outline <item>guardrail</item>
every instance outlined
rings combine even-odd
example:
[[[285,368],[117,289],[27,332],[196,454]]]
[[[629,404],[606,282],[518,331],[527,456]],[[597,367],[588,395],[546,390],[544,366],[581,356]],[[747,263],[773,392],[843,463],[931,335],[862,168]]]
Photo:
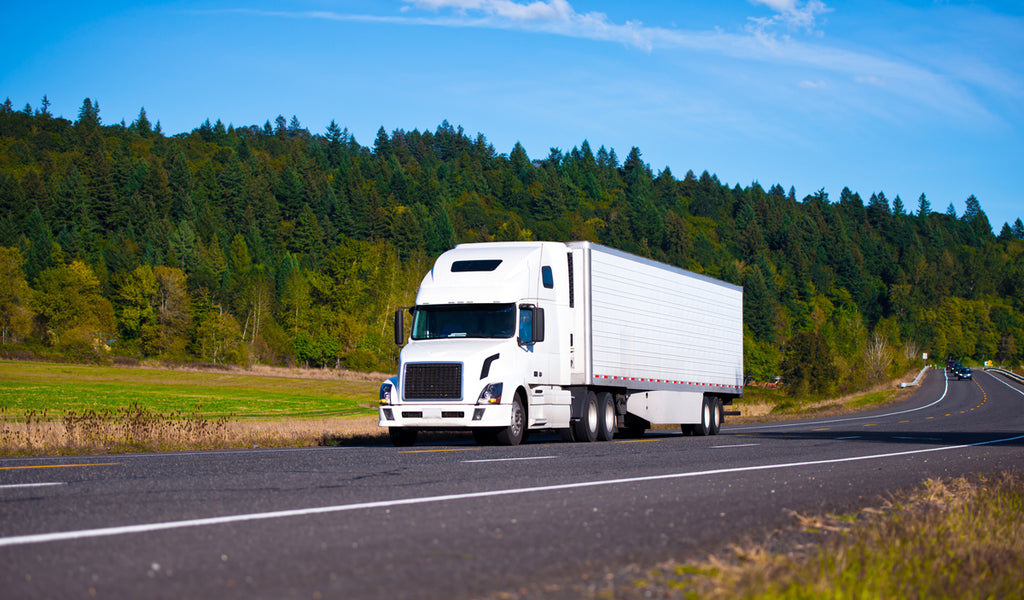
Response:
[[[925,373],[930,367],[926,366],[925,365],[912,382],[908,383],[900,383],[898,387],[903,388],[914,386],[917,386]]]
[[[997,367],[987,367],[983,371],[988,372],[993,371],[1001,374],[1021,383],[1024,383],[1024,377],[1005,369]]]

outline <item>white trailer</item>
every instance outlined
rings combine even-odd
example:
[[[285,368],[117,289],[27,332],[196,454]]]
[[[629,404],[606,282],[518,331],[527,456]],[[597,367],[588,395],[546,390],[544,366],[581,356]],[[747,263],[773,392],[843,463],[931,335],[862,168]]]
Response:
[[[531,430],[555,429],[572,441],[612,440],[613,436],[638,437],[654,424],[679,424],[685,434],[717,435],[727,405],[743,394],[742,288],[718,280],[588,242],[511,242],[460,245],[440,256],[418,290],[408,342],[401,351],[398,376],[381,384],[379,426],[387,427],[395,445],[411,445],[421,429],[470,429],[479,443],[519,444]],[[404,309],[398,310],[394,321],[397,344],[405,342]]]

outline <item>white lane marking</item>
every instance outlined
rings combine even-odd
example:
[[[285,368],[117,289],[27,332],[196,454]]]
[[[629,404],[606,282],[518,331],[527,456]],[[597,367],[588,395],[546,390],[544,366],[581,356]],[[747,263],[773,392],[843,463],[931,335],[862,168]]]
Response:
[[[558,456],[540,456],[536,457],[521,457],[509,458],[487,459],[479,459],[465,460],[460,462],[467,463],[478,463],[499,462],[522,461],[535,460],[554,459]]]
[[[722,448],[734,448],[747,447],[758,446],[761,444],[751,443],[746,444],[734,444],[720,445],[712,446],[711,449]]]
[[[873,419],[879,419],[913,412],[929,408],[938,404],[944,399],[948,391],[948,376],[944,373],[945,379],[943,393],[938,399],[931,403],[920,407],[885,414],[816,421],[798,422],[788,422],[784,424],[772,425],[766,425],[729,429],[730,434],[742,433],[764,429],[771,429],[787,427],[797,427],[862,420]]]
[[[717,469],[712,470],[553,485],[492,491],[390,500],[321,507],[277,511],[115,527],[25,535],[0,538],[0,547],[16,546],[40,543],[76,540],[121,535],[264,520],[315,515],[443,502],[595,487],[755,471],[772,470],[879,459],[967,448],[1023,440],[1024,434],[1013,437],[974,443],[881,454],[812,461]]]
[[[985,374],[990,376],[995,380],[1009,388],[1013,391],[1019,394],[1024,395],[1024,391],[1022,391],[1011,385],[1002,379],[993,375],[989,373],[985,372]]]
[[[46,483],[41,483],[19,484],[10,484],[0,485],[0,489],[12,489],[33,488],[38,487],[57,486],[66,485],[66,482],[50,482]]]
[[[855,436],[851,436],[839,437],[833,439],[835,440],[845,440],[860,439],[864,436],[857,435]]]

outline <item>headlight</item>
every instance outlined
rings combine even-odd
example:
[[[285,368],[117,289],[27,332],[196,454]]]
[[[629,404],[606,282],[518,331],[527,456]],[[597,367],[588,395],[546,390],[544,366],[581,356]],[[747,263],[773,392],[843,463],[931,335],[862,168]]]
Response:
[[[388,405],[392,403],[392,396],[396,393],[397,385],[397,377],[392,377],[381,384],[379,391],[379,405]]]
[[[478,398],[477,404],[498,404],[501,400],[503,385],[502,383],[492,383],[485,386]]]

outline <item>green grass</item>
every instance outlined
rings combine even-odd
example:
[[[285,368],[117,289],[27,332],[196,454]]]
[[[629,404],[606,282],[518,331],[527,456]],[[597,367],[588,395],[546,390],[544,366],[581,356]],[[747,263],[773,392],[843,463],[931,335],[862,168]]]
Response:
[[[10,361],[0,361],[0,406],[9,414],[37,413],[58,416],[67,412],[116,411],[134,405],[159,413],[200,412],[207,418],[266,418],[319,417],[373,414],[376,410],[378,384],[374,382],[292,376],[255,375],[244,371],[222,372],[198,372],[132,367],[113,367]]]

